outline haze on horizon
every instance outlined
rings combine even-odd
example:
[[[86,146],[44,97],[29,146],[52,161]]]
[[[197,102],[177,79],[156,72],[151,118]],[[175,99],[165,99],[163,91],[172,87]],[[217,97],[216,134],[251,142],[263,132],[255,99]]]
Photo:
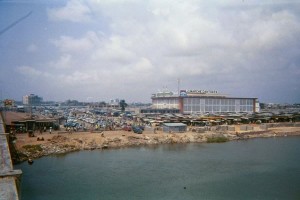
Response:
[[[214,90],[236,97],[257,97],[260,102],[287,103],[300,103],[300,2],[295,0],[221,0],[193,0],[189,1],[151,0],[144,1],[132,0],[48,0],[44,1],[30,0],[1,0],[0,5],[0,86],[1,98],[12,98],[20,101],[23,95],[34,93],[48,100],[63,101],[69,99],[75,99],[81,101],[104,101],[117,98],[124,99],[128,102],[150,102],[151,95],[164,87],[177,92],[177,78],[181,80],[180,89],[195,89]]]

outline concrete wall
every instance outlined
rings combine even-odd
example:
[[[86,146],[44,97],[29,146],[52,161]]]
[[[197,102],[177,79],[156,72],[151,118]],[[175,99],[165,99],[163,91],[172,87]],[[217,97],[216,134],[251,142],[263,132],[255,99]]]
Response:
[[[163,132],[170,133],[170,132],[175,133],[186,132],[187,128],[187,126],[163,126]]]
[[[8,134],[4,134],[4,126],[1,114],[0,117],[0,155],[0,187],[0,199],[6,200],[18,200],[19,198],[18,187],[21,177],[22,171],[20,170],[13,170],[13,167],[10,153],[9,149],[8,138]]]
[[[235,126],[228,126],[228,131],[235,131]]]

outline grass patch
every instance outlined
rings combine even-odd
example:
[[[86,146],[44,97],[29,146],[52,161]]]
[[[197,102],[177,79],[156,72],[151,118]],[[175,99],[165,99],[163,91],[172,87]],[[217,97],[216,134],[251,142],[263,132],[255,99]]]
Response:
[[[39,144],[37,145],[24,145],[23,148],[27,151],[31,153],[34,153],[39,152],[43,150],[41,146]]]
[[[65,148],[75,148],[75,145],[71,144],[63,144],[62,147]]]
[[[221,143],[229,141],[228,138],[224,137],[210,137],[208,138],[207,139],[207,143]]]

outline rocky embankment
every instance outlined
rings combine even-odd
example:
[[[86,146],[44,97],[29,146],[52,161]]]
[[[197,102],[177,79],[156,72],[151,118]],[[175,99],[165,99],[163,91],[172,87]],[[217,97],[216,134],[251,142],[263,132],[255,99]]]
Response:
[[[281,136],[300,135],[300,127],[294,127],[290,128],[284,127],[280,128],[276,127],[276,128],[265,130],[235,131],[207,131],[199,133],[195,129],[185,133],[164,133],[160,132],[155,134],[151,133],[136,134],[127,132],[122,132],[112,133],[108,132],[102,133],[89,133],[59,134],[43,135],[43,139],[41,142],[40,138],[27,139],[25,135],[21,138],[17,136],[17,148],[20,155],[19,157],[21,162],[30,158],[36,158],[53,154],[63,154],[69,152],[81,150],[93,150],[97,149],[120,148],[133,146],[146,145],[168,144],[183,143],[220,142],[225,142],[231,140],[245,139],[261,137],[272,137]]]
[[[23,146],[18,150],[24,154],[23,159],[30,158],[36,158],[47,155],[56,154],[61,154],[74,151],[83,150],[107,149],[110,148],[120,148],[133,146],[146,145],[166,144],[177,143],[204,142],[206,141],[206,137],[204,135],[194,134],[163,134],[152,135],[140,134],[142,135],[134,134],[124,134],[120,136],[110,136],[108,132],[108,134],[99,134],[92,138],[82,134],[82,137],[71,137],[68,135],[56,135],[44,142],[39,144],[28,144]]]

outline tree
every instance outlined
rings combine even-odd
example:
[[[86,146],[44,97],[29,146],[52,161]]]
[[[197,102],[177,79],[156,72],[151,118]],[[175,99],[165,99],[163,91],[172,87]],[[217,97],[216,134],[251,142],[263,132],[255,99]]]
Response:
[[[121,100],[119,104],[121,108],[121,111],[124,112],[125,111],[125,107],[127,107],[127,102],[126,104],[125,100]]]

